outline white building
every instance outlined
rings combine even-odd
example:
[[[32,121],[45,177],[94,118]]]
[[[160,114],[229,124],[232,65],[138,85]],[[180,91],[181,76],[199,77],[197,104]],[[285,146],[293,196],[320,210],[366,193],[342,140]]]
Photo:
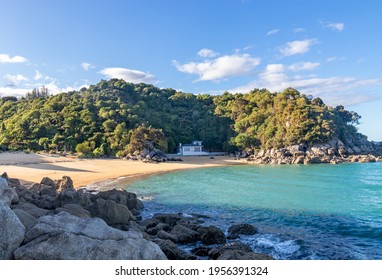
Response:
[[[202,141],[193,141],[192,144],[179,144],[179,152],[178,154],[185,156],[189,156],[196,155],[194,156],[203,155],[208,155],[209,153],[203,151],[203,148]]]

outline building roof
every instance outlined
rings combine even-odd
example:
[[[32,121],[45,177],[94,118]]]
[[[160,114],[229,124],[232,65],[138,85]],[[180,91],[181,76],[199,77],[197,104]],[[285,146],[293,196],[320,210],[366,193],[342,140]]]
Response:
[[[202,147],[202,145],[194,144],[182,144],[182,147],[186,146],[190,147],[191,146],[198,147]]]

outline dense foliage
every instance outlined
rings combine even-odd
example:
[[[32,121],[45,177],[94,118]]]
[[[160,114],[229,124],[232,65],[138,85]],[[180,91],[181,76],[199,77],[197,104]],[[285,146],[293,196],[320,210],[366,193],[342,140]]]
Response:
[[[49,96],[44,92],[34,92],[19,100],[11,97],[3,97],[0,101],[0,144],[3,149],[18,150],[46,150],[75,151],[81,154],[98,156],[111,155],[123,155],[140,147],[142,138],[151,141],[156,147],[168,152],[176,152],[179,143],[187,143],[193,140],[202,140],[207,150],[222,150],[231,151],[238,148],[270,148],[302,143],[324,143],[336,136],[344,141],[348,138],[357,134],[355,126],[360,117],[356,113],[347,111],[342,106],[328,107],[318,98],[312,99],[290,88],[280,93],[271,93],[266,90],[254,90],[246,94],[232,94],[228,93],[218,96],[188,94],[169,89],[160,89],[152,85],[127,83],[123,80],[113,79],[80,90]]]
[[[13,150],[47,150],[76,151],[82,154],[99,156],[121,154],[128,152],[137,144],[137,135],[143,135],[139,127],[146,126],[146,135],[153,135],[160,136],[161,141],[153,143],[166,152],[176,152],[179,143],[187,143],[196,139],[201,139],[208,150],[222,150],[233,132],[229,129],[232,121],[227,118],[217,117],[214,113],[215,107],[212,97],[208,95],[195,95],[178,92],[172,89],[160,89],[152,85],[127,83],[123,80],[113,79],[109,81],[103,81],[86,89],[64,93],[49,97],[39,96],[24,98],[17,101],[9,98],[0,99],[0,144],[5,148]]]
[[[357,113],[346,111],[343,106],[329,107],[319,98],[308,97],[291,88],[289,88],[279,93],[271,93],[265,89],[261,90],[256,89],[246,94],[231,94],[226,92],[222,95],[215,98],[216,110],[216,115],[226,116],[230,118],[234,121],[234,129],[237,134],[233,140],[236,145],[243,148],[262,148],[266,149],[286,147],[287,146],[304,143],[310,145],[327,142],[334,138],[340,138],[345,144],[348,139],[352,139],[362,136],[357,131],[354,125],[358,124],[360,117]]]

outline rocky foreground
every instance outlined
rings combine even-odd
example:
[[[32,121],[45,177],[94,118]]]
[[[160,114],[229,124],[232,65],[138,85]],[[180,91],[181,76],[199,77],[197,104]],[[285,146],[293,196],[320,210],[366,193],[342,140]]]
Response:
[[[21,185],[18,179],[9,178],[5,172],[0,178],[0,259],[49,260],[88,259],[94,260],[133,259],[143,260],[154,259],[217,259],[222,260],[247,259],[273,259],[269,255],[255,253],[248,245],[240,242],[227,242],[238,238],[242,235],[251,235],[256,234],[257,230],[254,226],[247,224],[234,225],[229,228],[227,233],[214,226],[205,226],[201,217],[186,217],[181,214],[157,214],[146,220],[141,219],[140,212],[143,208],[143,204],[134,193],[117,190],[94,193],[85,189],[75,190],[71,178],[65,176],[60,180],[54,180],[44,177],[41,182],[28,187]],[[195,248],[190,252],[185,252],[178,247],[182,244],[192,244]]]
[[[310,147],[304,144],[296,145],[279,149],[275,149],[254,151],[250,151],[246,158],[248,162],[256,164],[308,164],[329,163],[334,164],[356,162],[364,163],[382,161],[382,147],[381,143],[374,143],[370,142],[365,139],[360,140],[354,143],[350,141],[345,145],[340,139],[335,139],[325,144],[317,144]]]

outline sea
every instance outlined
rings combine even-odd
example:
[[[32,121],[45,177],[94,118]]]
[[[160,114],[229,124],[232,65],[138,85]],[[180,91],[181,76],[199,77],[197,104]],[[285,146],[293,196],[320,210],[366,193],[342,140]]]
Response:
[[[135,192],[144,202],[145,208],[142,213],[145,219],[156,213],[180,213],[191,216],[202,215],[206,225],[215,225],[226,231],[232,224],[249,223],[258,228],[258,233],[252,236],[241,236],[240,241],[247,243],[257,252],[269,254],[276,259],[308,259],[343,260],[352,259],[361,260],[382,259],[382,162],[362,164],[358,163],[333,165],[328,164],[310,165],[242,165],[195,169],[168,173],[149,177],[124,186],[128,191]]]

